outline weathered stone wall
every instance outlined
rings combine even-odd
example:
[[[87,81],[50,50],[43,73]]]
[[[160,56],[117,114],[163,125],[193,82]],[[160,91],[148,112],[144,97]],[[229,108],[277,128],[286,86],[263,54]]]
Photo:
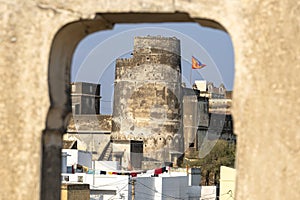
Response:
[[[146,157],[162,161],[163,157],[156,151],[168,146],[169,150],[182,151],[182,145],[179,145],[182,140],[182,121],[181,116],[182,112],[181,99],[181,71],[180,48],[180,41],[175,38],[167,38],[159,36],[148,36],[144,37],[135,37],[134,42],[134,50],[133,57],[128,59],[118,59],[116,62],[114,96],[113,124],[112,129],[112,140],[144,140],[144,153]],[[169,134],[172,138],[176,135],[180,137],[179,144],[169,145],[165,141]],[[154,142],[148,139],[151,138]]]
[[[112,121],[112,116],[110,115],[73,115],[70,119],[70,120],[68,124],[67,131],[68,133],[85,132],[95,132],[110,133],[111,131],[112,124],[111,119]]]
[[[0,97],[0,127],[1,131],[0,162],[5,163],[5,167],[0,168],[0,174],[4,175],[1,180],[0,199],[39,199],[41,180],[49,174],[54,177],[43,189],[45,198],[59,199],[55,192],[60,190],[59,166],[61,135],[66,124],[66,115],[71,109],[70,99],[68,99],[69,75],[72,54],[79,40],[95,31],[111,28],[114,23],[128,23],[174,21],[181,22],[194,21],[206,26],[228,31],[232,39],[235,53],[235,82],[233,100],[233,115],[235,122],[235,132],[238,136],[237,173],[237,190],[236,199],[300,199],[298,188],[300,181],[298,174],[300,144],[299,140],[300,102],[298,93],[300,84],[298,76],[300,70],[299,63],[300,48],[299,43],[300,6],[293,0],[279,1],[275,0],[233,1],[175,0],[160,1],[156,0],[140,1],[119,0],[115,1],[106,0],[85,2],[80,0],[69,1],[35,0],[29,1],[18,0],[1,2],[0,13],[0,56],[0,89],[2,93]],[[43,129],[46,129],[43,140],[45,150],[54,148],[45,158],[57,166],[49,165],[41,176],[41,139]],[[96,13],[110,13],[108,14],[98,14],[95,21],[83,20],[79,19],[93,19]],[[154,16],[148,13],[161,13]],[[81,22],[68,24],[79,20]]]
[[[299,132],[300,112],[300,97],[298,93],[300,84],[298,76],[300,72],[300,47],[296,41],[300,41],[299,29],[300,25],[300,5],[292,1],[258,1],[254,2],[250,1],[242,6],[242,15],[244,31],[240,39],[245,42],[236,54],[236,72],[233,99],[233,108],[234,128],[238,138],[237,143],[237,176],[236,199],[300,199],[300,193],[296,192],[300,183],[300,178],[297,167],[300,162],[300,136]],[[281,63],[278,67],[274,67],[277,63]]]
[[[174,54],[178,56],[180,56],[181,55],[180,42],[176,37],[172,37],[152,36],[139,36],[134,38],[134,54],[138,54],[140,55],[142,54],[151,55],[155,58],[154,54],[160,54],[162,51],[166,54]],[[178,61],[175,61],[175,66],[179,64]],[[169,60],[166,63],[171,64]],[[174,57],[177,58],[178,60],[178,57]]]

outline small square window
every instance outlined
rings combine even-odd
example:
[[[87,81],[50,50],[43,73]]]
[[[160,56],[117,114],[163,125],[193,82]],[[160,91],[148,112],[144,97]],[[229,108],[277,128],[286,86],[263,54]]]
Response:
[[[83,176],[78,176],[78,182],[83,182]]]

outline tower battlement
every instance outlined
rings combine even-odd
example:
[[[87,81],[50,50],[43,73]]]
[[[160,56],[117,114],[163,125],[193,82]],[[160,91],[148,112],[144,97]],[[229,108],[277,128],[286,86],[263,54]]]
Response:
[[[148,54],[157,53],[162,54],[160,53],[169,54],[174,54],[180,56],[181,53],[180,48],[180,40],[175,37],[171,37],[153,36],[139,36],[134,38],[134,54]]]

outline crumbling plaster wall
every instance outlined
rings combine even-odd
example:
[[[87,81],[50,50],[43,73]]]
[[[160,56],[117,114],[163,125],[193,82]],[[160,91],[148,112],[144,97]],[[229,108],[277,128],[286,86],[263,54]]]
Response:
[[[182,140],[181,119],[182,110],[181,99],[181,75],[180,42],[177,38],[156,36],[158,37],[134,37],[134,45],[133,56],[128,59],[117,59],[116,63],[114,91],[114,108],[112,120],[112,140],[143,140],[143,156],[162,162],[165,161],[170,163],[170,159],[161,156],[162,147],[168,155],[172,151],[183,152],[183,147],[181,140]],[[181,138],[176,142],[172,140],[173,145],[168,145],[164,141],[170,134],[172,138],[176,136]],[[154,146],[152,142],[151,137],[154,137]]]
[[[72,40],[97,30],[90,30],[87,23],[81,23],[86,27],[86,31],[77,33],[78,24],[61,34],[56,35],[57,42],[52,45],[54,51],[49,65],[56,66],[48,71],[49,54],[53,38],[58,30],[68,23],[81,19],[91,19],[95,13],[148,12],[188,12],[192,18],[202,18],[197,21],[205,25],[221,29],[226,28],[232,39],[234,47],[236,73],[233,100],[233,114],[235,122],[235,131],[238,136],[237,181],[237,199],[299,199],[300,195],[297,191],[300,180],[298,174],[300,143],[299,127],[300,117],[300,98],[298,94],[300,82],[298,76],[300,71],[299,58],[300,53],[299,38],[300,4],[292,0],[282,1],[271,0],[219,1],[170,0],[164,1],[153,0],[143,1],[120,0],[114,1],[107,0],[97,1],[52,1],[48,0],[38,1],[7,0],[1,2],[0,13],[0,81],[0,109],[1,151],[0,162],[4,166],[0,168],[1,180],[0,199],[39,199],[41,175],[41,133],[47,127],[44,138],[49,148],[60,142],[60,133],[65,125],[63,120],[71,108],[65,106],[69,101],[66,95],[67,84],[61,85],[69,80],[69,69],[72,52],[76,45]],[[127,18],[107,15],[104,21],[100,16],[98,30],[111,27],[110,22],[137,22],[148,20],[167,21],[166,17]],[[51,108],[46,126],[47,113],[50,105],[49,92],[51,93]],[[45,173],[52,173],[50,166]],[[48,89],[48,78],[51,83]]]

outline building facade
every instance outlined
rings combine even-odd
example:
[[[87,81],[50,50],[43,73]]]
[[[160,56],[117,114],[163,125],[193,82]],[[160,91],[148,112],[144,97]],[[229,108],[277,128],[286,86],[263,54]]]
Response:
[[[184,145],[185,155],[188,156],[198,150],[198,148],[202,143],[201,139],[203,135],[206,135],[209,123],[208,102],[208,98],[206,97],[200,96],[200,91],[196,89],[187,88],[183,88],[183,127],[184,141]]]
[[[233,131],[233,119],[231,114],[232,96],[232,91],[227,91],[224,85],[220,83],[219,87],[214,86],[214,84],[205,80],[196,80],[193,86],[194,90],[200,90],[199,96],[208,98],[208,103],[209,123],[207,131],[202,131],[198,133],[198,150],[204,139],[212,140],[221,139],[233,142],[236,142],[236,136]]]
[[[111,147],[110,143],[111,123],[111,115],[100,115],[100,98],[101,100],[100,91],[100,84],[97,84],[85,82],[75,82],[71,84],[72,115],[68,124],[66,133],[64,136],[64,142],[71,141],[77,141],[77,147],[79,150],[88,151],[92,153],[93,160],[108,160],[110,157]]]
[[[100,114],[100,98],[101,100],[100,91],[100,84],[96,84],[84,82],[74,82],[76,83],[71,83],[71,93],[72,107],[72,111],[73,115],[77,115],[90,114],[94,115],[96,114]]]

